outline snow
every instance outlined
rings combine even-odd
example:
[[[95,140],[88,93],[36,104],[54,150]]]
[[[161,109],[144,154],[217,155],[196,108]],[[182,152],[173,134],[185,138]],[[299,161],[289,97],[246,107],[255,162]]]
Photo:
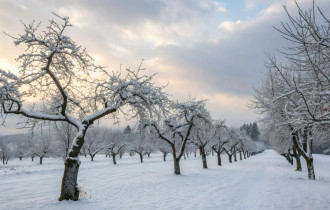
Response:
[[[161,154],[152,154],[150,158],[144,158],[144,163],[139,163],[139,157],[124,156],[123,159],[117,159],[118,165],[113,165],[112,160],[102,155],[97,155],[92,163],[89,158],[80,157],[82,162],[79,174],[79,185],[86,192],[83,198],[78,202],[68,201],[57,202],[60,191],[60,186],[64,165],[62,159],[45,158],[43,165],[38,165],[38,158],[32,163],[30,159],[9,161],[7,166],[0,166],[0,209],[149,209],[249,209],[253,210],[264,209],[329,209],[330,201],[329,195],[330,183],[330,156],[320,155],[314,155],[317,180],[313,181],[308,180],[305,165],[302,172],[294,171],[295,167],[290,165],[285,159],[272,150],[267,150],[262,153],[245,160],[229,164],[227,156],[223,155],[223,167],[216,166],[216,156],[207,156],[209,169],[202,169],[202,162],[200,157],[191,157],[186,160],[181,159],[181,171],[183,175],[179,176],[173,174],[173,163],[169,154],[167,162],[163,162]]]

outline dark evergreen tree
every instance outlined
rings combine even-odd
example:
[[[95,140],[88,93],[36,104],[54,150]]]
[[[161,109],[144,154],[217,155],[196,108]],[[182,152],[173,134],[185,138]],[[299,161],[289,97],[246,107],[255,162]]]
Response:
[[[131,127],[128,125],[124,130],[124,134],[130,134],[132,131]]]
[[[252,122],[254,123],[246,124],[244,123],[240,128],[240,130],[244,131],[250,136],[253,141],[258,141],[259,139],[260,133],[257,122]]]

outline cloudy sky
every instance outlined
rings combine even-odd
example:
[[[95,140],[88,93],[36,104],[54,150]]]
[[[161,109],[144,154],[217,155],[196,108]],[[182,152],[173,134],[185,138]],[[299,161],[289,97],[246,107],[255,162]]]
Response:
[[[42,22],[42,26],[46,25],[48,20],[54,18],[52,11],[63,16],[69,16],[74,26],[68,33],[76,42],[85,47],[99,64],[107,66],[109,70],[117,70],[120,65],[133,68],[139,65],[141,59],[145,60],[144,65],[150,73],[158,72],[157,82],[160,86],[168,83],[167,92],[171,94],[174,99],[183,100],[195,95],[198,99],[208,99],[208,107],[214,119],[227,119],[228,124],[238,126],[244,123],[255,121],[257,117],[253,110],[249,110],[246,106],[253,94],[253,85],[258,85],[264,70],[265,52],[274,52],[287,44],[271,26],[280,26],[280,22],[286,20],[286,16],[282,7],[285,3],[294,14],[295,10],[293,0],[107,0],[98,0],[94,1],[82,0],[59,0],[55,1],[45,0],[0,0],[0,30],[13,35],[21,33],[23,28],[19,20],[28,23],[34,20]],[[0,34],[0,69],[14,70],[16,65],[14,59],[23,52],[22,48],[14,46],[12,40],[4,34]],[[17,132],[15,128],[18,117],[8,117],[5,127],[0,125],[0,134],[6,134]],[[330,10],[330,0],[316,0],[316,4],[321,6],[325,12]],[[304,9],[312,6],[312,0],[297,0]]]

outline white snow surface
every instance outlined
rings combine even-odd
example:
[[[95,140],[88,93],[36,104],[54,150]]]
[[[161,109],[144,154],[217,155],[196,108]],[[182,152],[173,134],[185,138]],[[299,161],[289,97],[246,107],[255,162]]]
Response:
[[[113,165],[111,159],[101,155],[96,156],[93,163],[89,158],[82,157],[78,181],[84,192],[84,197],[77,201],[56,201],[60,193],[60,186],[64,165],[62,159],[45,158],[42,165],[38,165],[38,158],[33,162],[29,159],[9,161],[7,166],[0,166],[0,209],[108,209],[225,209],[236,210],[249,209],[253,210],[292,209],[307,210],[318,209],[330,209],[330,156],[320,155],[314,155],[317,180],[313,181],[308,180],[305,165],[302,172],[294,171],[295,167],[290,165],[284,158],[272,150],[267,150],[262,153],[244,160],[230,164],[226,155],[222,155],[223,161],[223,167],[216,166],[216,156],[207,156],[209,169],[202,169],[201,157],[191,157],[185,160],[181,159],[181,176],[173,175],[173,163],[169,154],[167,162],[163,162],[161,154],[152,154],[151,158],[144,158],[144,163],[140,164],[138,156],[133,157],[125,156],[117,161],[119,165]]]

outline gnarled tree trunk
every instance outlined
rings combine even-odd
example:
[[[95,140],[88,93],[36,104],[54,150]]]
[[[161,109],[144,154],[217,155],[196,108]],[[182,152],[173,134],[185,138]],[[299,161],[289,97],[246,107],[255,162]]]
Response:
[[[116,164],[116,154],[112,154],[113,164],[117,165]]]
[[[294,132],[290,135],[292,135],[292,144],[293,142],[292,149],[293,155],[291,155],[295,158],[296,162],[296,171],[301,171],[301,169],[302,171],[300,158],[297,152],[297,148],[298,150],[297,145],[298,147],[297,142],[297,132]]]
[[[143,157],[142,153],[138,153],[140,157],[140,162],[143,163]]]
[[[180,166],[180,158],[177,158],[176,154],[176,150],[174,145],[171,145],[172,149],[173,156],[174,168],[174,174],[177,175],[181,175]]]
[[[237,162],[237,152],[235,151],[233,155],[234,155],[234,161]]]
[[[175,158],[174,161],[174,174],[179,175],[181,175],[180,168],[180,160],[179,160]]]
[[[221,159],[221,153],[219,152],[217,152],[217,161],[219,166],[222,166]]]
[[[209,168],[207,167],[207,163],[205,151],[204,147],[200,147],[200,152],[202,157],[203,167],[205,169]]]
[[[293,151],[292,149],[293,153],[293,157],[295,158],[296,162],[296,167],[295,171],[302,171],[300,158],[298,154],[295,146],[293,144]]]
[[[232,163],[232,154],[228,154],[229,162],[230,163]]]
[[[163,153],[163,160],[166,161],[166,159],[167,153]]]
[[[87,130],[87,125],[82,131],[78,132],[78,133],[73,143],[70,151],[65,161],[65,167],[63,176],[62,181],[61,190],[61,194],[59,198],[59,201],[66,200],[70,200],[77,201],[79,198],[79,190],[77,180],[79,170],[80,162],[78,158],[81,148],[84,142],[84,138]]]
[[[309,158],[309,160],[306,160],[307,165],[308,177],[310,180],[315,180],[315,175],[313,162],[313,158]]]

